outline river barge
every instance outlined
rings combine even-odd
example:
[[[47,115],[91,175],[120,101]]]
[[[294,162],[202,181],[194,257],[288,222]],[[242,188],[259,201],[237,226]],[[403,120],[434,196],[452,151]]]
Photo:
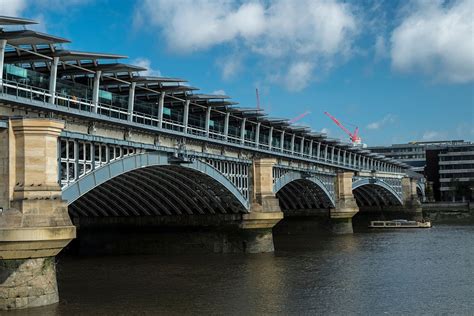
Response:
[[[369,228],[431,228],[431,222],[429,221],[425,221],[419,222],[419,221],[397,220],[392,220],[390,221],[371,221],[369,225]]]

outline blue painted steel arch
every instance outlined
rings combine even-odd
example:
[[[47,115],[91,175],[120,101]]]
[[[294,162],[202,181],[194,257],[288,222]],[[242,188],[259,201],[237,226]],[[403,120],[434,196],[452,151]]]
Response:
[[[300,172],[287,172],[281,177],[276,180],[273,187],[273,191],[275,194],[279,191],[286,185],[294,181],[304,179],[302,180],[307,180],[311,182],[320,188],[324,193],[331,203],[332,207],[335,207],[335,202],[334,195],[330,193],[328,189],[321,180],[316,177],[303,177]]]
[[[362,186],[371,184],[372,185],[376,185],[381,187],[390,192],[392,196],[396,198],[396,200],[401,204],[399,205],[403,205],[402,197],[388,184],[382,180],[375,178],[364,178],[353,182],[352,185],[352,190],[354,190]]]
[[[69,205],[88,192],[100,185],[115,177],[134,170],[154,166],[165,166],[170,165],[168,154],[157,152],[149,152],[141,154],[129,156],[114,161],[102,166],[87,174],[75,182],[68,186],[63,188],[62,197]],[[189,168],[207,175],[217,181],[229,191],[242,205],[246,210],[250,210],[250,203],[231,181],[229,180],[216,169],[212,166],[195,159],[192,163],[181,164],[182,168]]]

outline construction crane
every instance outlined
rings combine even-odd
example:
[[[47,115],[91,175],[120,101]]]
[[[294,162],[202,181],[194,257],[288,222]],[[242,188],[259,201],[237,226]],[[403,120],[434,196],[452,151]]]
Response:
[[[292,123],[294,123],[300,120],[305,117],[311,113],[310,111],[307,111],[294,118],[290,120],[289,121],[290,125]]]
[[[358,146],[362,145],[361,139],[359,135],[358,136],[359,130],[358,126],[357,128],[356,126],[355,129],[353,133],[350,132],[342,123],[329,113],[328,112],[324,112],[325,116],[326,115],[340,127],[349,137],[351,141],[354,146]]]

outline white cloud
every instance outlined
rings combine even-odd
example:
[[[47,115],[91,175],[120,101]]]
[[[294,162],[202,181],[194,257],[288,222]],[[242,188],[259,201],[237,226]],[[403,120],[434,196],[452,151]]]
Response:
[[[300,61],[290,65],[288,70],[285,76],[284,80],[286,88],[290,91],[299,91],[307,87],[311,81],[312,77],[313,70],[315,65],[310,62]]]
[[[0,0],[0,15],[8,16],[21,17],[22,12],[23,12],[26,7],[26,0]]]
[[[385,126],[386,125],[395,122],[396,118],[396,116],[392,114],[388,114],[381,119],[381,120],[373,122],[367,125],[367,129],[371,129],[375,130]]]
[[[468,82],[474,80],[474,6],[472,0],[444,1],[418,1],[406,11],[410,12],[403,19],[400,25],[393,31],[391,39],[392,48],[391,53],[393,69],[403,72],[411,72],[420,71],[438,81],[458,83]]]
[[[141,74],[145,76],[155,76],[159,77],[161,76],[161,72],[159,70],[155,69],[152,68],[150,59],[145,58],[137,58],[132,61],[132,64],[137,66],[142,67],[147,69],[146,71],[142,71]]]
[[[382,36],[378,35],[376,38],[375,45],[374,43],[375,56],[375,60],[377,61],[387,57],[388,54],[386,45],[385,38]]]
[[[226,92],[224,90],[220,89],[221,90],[216,90],[211,93],[211,94],[216,95],[226,95]]]
[[[330,133],[330,129],[329,129],[325,127],[326,128],[322,128],[320,132],[325,134],[329,134]]]
[[[242,64],[242,56],[238,55],[231,55],[224,58],[219,58],[216,64],[217,64],[221,71],[221,75],[224,80],[228,80],[234,77],[240,72],[243,65]]]
[[[186,53],[205,50],[223,44],[233,44],[236,50],[244,50],[264,58],[265,70],[264,76],[275,76],[281,84],[291,90],[298,91],[305,87],[311,78],[316,64],[320,70],[330,68],[337,57],[346,57],[351,54],[353,42],[359,25],[352,6],[339,0],[272,0],[264,2],[250,0],[234,1],[205,0],[199,1],[174,0],[144,0],[137,6],[134,24],[138,26],[143,24],[154,26],[166,41],[169,48],[177,52]],[[224,79],[232,78],[241,68],[241,58],[228,58],[218,62]],[[299,82],[285,80],[292,73],[305,75]],[[282,75],[278,69],[287,69],[287,75]]]
[[[423,142],[424,141],[443,140],[445,137],[446,139],[446,134],[442,132],[434,131],[425,131],[422,137]]]

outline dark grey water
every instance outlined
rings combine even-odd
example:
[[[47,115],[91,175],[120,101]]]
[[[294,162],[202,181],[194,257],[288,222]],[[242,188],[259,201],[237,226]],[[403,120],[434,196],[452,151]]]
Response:
[[[61,258],[58,265],[58,280],[60,289],[61,303],[55,306],[11,314],[94,315],[266,315],[270,314],[299,315],[474,315],[474,226],[437,226],[431,229],[359,233],[349,236],[324,237],[318,236],[280,236],[275,239],[278,250],[275,254],[243,255],[189,255]]]

